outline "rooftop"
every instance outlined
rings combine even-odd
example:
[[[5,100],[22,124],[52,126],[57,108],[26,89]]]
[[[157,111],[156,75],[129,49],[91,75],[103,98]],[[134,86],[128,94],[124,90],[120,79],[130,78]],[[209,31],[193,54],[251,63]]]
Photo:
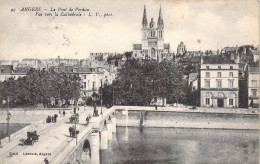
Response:
[[[122,59],[123,57],[123,55],[119,54],[115,54],[117,55],[110,56],[106,59],[108,60],[115,59]]]
[[[133,50],[142,50],[142,44],[133,44]]]
[[[216,56],[210,56],[207,58],[206,59],[203,63],[204,64],[236,64],[235,61],[232,60],[228,58],[223,58],[223,57],[219,55],[214,55]]]
[[[0,65],[0,67],[1,73],[14,74],[22,73],[26,74],[29,69],[30,71],[31,67],[29,66],[21,67],[17,67],[14,69],[12,65]]]
[[[247,70],[251,73],[260,73],[259,67],[249,67],[249,70]]]
[[[237,46],[235,47],[225,47],[220,51],[236,51],[240,48]]]

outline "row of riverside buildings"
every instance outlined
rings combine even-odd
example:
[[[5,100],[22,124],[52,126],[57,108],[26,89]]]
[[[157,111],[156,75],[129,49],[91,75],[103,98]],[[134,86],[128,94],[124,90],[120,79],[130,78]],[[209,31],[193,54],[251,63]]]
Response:
[[[81,96],[86,98],[91,96],[95,92],[97,93],[102,84],[111,84],[116,77],[118,68],[129,58],[144,60],[156,60],[160,62],[164,60],[169,60],[179,65],[183,65],[186,70],[184,77],[188,82],[190,89],[190,94],[199,93],[198,95],[190,97],[196,97],[194,101],[190,101],[195,105],[203,107],[222,107],[226,108],[247,107],[259,107],[259,89],[260,83],[259,79],[260,75],[259,68],[259,47],[248,45],[222,48],[216,51],[211,50],[201,51],[188,51],[186,45],[182,41],[177,47],[176,53],[172,52],[169,43],[164,43],[164,22],[160,6],[157,24],[152,17],[148,24],[147,18],[146,7],[144,6],[141,31],[142,35],[141,44],[133,44],[132,50],[123,54],[107,52],[90,53],[89,58],[80,60],[76,59],[68,59],[56,58],[40,60],[38,59],[23,59],[21,62],[17,61],[0,61],[0,80],[3,81],[12,77],[15,79],[26,75],[26,73],[30,68],[41,69],[55,69],[69,73],[77,73],[81,78]]]
[[[116,77],[116,73],[118,68],[113,64],[104,63],[97,60],[84,59],[80,60],[76,59],[62,59],[59,57],[57,58],[47,59],[43,60],[35,59],[24,59],[21,61],[0,61],[0,81],[6,80],[10,78],[18,79],[20,77],[26,76],[27,72],[31,69],[46,69],[44,70],[53,69],[59,72],[64,72],[70,74],[74,73],[79,75],[81,79],[81,98],[87,98],[92,96],[94,92],[98,93],[99,88],[103,85],[107,84],[111,84]],[[112,59],[115,55],[110,56],[112,63],[116,63]],[[42,65],[42,63],[49,63],[46,65]]]

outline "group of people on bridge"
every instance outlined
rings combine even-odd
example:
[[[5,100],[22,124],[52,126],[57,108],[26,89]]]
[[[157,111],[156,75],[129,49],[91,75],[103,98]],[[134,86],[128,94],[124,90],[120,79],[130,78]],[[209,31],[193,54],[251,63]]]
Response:
[[[51,123],[51,122],[55,123],[57,120],[58,115],[56,114],[53,115],[55,116],[50,116],[48,115],[47,119],[46,117],[46,123]]]

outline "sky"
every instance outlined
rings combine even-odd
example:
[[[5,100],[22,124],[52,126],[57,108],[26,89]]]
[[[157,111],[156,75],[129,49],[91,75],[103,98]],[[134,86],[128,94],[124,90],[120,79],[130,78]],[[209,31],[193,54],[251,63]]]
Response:
[[[226,46],[237,46],[248,44],[259,45],[259,2],[256,0],[165,0],[125,0],[123,1],[117,0],[34,0],[0,0],[0,60],[20,60],[24,58],[36,58],[40,59],[61,57],[62,58],[73,58],[84,59],[88,57],[90,52],[114,52],[121,53],[132,50],[132,44],[137,43],[141,43],[141,33],[144,4],[146,7],[148,23],[153,16],[156,23],[159,15],[159,9],[161,4],[164,26],[164,42],[171,44],[171,51],[176,52],[178,44],[183,41],[188,51],[197,50],[216,50]],[[109,13],[113,15],[105,18],[92,16],[83,16],[79,17],[67,16],[35,16],[35,12],[25,12],[20,10],[24,7],[40,7],[48,10],[52,7],[56,9],[61,8],[86,8],[92,13],[100,12],[100,14]],[[12,13],[11,9],[17,9]]]

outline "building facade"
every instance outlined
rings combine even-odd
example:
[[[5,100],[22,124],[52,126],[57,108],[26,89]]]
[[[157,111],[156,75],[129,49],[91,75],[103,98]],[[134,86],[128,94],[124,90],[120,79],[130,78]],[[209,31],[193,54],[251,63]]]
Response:
[[[142,34],[142,44],[133,44],[133,58],[142,59],[152,59],[156,60],[161,61],[164,59],[168,59],[173,58],[173,54],[170,53],[170,44],[168,43],[164,43],[164,24],[162,16],[161,8],[160,7],[158,20],[157,23],[157,27],[153,18],[151,18],[151,20],[149,24],[148,24],[146,12],[146,8],[144,6],[144,10],[142,22],[142,30],[141,28]]]
[[[14,78],[12,79],[17,80],[18,78],[26,76],[26,74],[30,69],[32,67],[18,67],[14,68],[13,65],[0,65],[0,81],[2,82],[11,78]]]
[[[259,93],[260,85],[259,87],[260,82],[259,80],[260,74],[259,67],[249,67],[248,70],[248,107],[253,107],[258,108],[259,106]]]
[[[229,59],[225,59],[218,55],[219,56],[213,56],[204,61],[201,65],[200,74],[201,95],[200,104],[201,107],[230,107],[235,108],[233,107],[238,107],[239,103],[239,89],[238,85],[239,81],[239,66],[233,61]]]

